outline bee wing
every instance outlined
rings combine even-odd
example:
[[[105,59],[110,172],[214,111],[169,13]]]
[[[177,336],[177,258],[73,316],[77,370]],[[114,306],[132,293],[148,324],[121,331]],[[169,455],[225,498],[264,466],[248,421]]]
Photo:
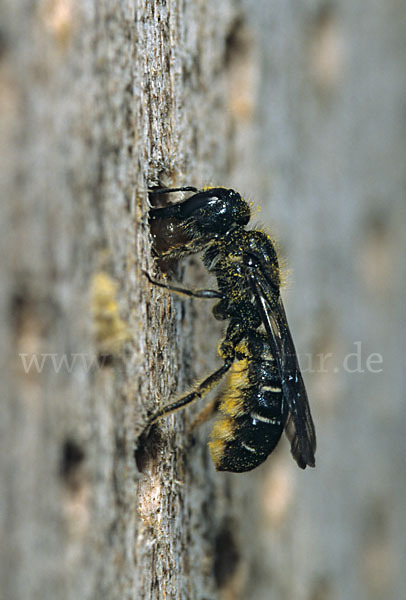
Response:
[[[291,452],[299,467],[303,469],[307,466],[315,467],[315,460],[314,455],[316,447],[316,441],[315,430],[304,384],[297,358],[296,352],[281,298],[271,293],[271,286],[267,284],[266,275],[262,273],[265,278],[261,281],[258,275],[252,274],[250,278],[251,286],[263,323],[268,334],[270,343],[279,371],[284,399],[287,404],[289,414],[285,428],[286,434],[291,444]]]

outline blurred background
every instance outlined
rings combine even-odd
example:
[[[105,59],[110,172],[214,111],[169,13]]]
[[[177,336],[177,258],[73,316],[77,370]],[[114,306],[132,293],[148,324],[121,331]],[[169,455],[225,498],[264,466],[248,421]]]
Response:
[[[64,599],[297,600],[401,600],[406,592],[406,413],[405,409],[406,293],[406,3],[402,0],[170,0],[83,0],[4,0],[0,5],[0,320],[2,396],[0,406],[0,600]],[[208,426],[190,434],[190,411],[165,419],[144,449],[138,439],[148,411],[178,394],[217,365],[215,350],[222,329],[204,303],[178,299],[148,285],[143,270],[162,276],[151,256],[147,188],[153,185],[212,185],[235,187],[254,205],[252,220],[277,240],[287,276],[282,296],[304,375],[317,432],[316,469],[298,470],[285,439],[264,465],[244,476],[215,472],[207,453]],[[180,281],[201,286],[205,271],[194,257],[175,273]]]
[[[235,172],[232,183],[262,203],[259,219],[278,240],[290,272],[283,296],[306,382],[318,435],[316,470],[299,474],[285,453],[279,465],[264,467],[261,556],[270,558],[263,561],[263,589],[254,598],[373,599],[403,597],[405,588],[406,526],[405,294],[406,156],[406,69],[406,10],[402,1],[378,2],[290,2],[245,2],[250,30],[241,36],[254,56],[245,76],[259,91],[253,107],[239,92],[238,81],[232,91],[239,110],[254,111],[254,142],[240,145],[242,162],[249,162],[249,182],[245,171]],[[289,540],[281,556],[279,540]]]

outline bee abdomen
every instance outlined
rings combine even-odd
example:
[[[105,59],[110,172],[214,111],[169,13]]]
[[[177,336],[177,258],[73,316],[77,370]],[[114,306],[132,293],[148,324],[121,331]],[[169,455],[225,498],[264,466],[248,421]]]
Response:
[[[283,414],[281,404],[267,409],[259,400],[263,395],[263,391],[250,389],[245,391],[246,397],[242,403],[238,416],[230,414],[222,410],[222,404],[220,404],[221,415],[214,425],[209,446],[212,459],[217,470],[221,471],[240,472],[249,471],[263,462],[275,448],[281,436],[285,423],[286,418]]]

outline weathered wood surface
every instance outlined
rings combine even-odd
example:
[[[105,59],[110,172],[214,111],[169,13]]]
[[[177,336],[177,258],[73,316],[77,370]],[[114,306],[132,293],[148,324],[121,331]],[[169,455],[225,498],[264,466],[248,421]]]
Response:
[[[359,0],[325,4],[288,1],[198,2],[44,0],[35,4],[22,0],[6,0],[0,6],[1,264],[0,324],[2,396],[0,422],[0,599],[218,598],[295,599],[401,598],[406,582],[401,556],[405,554],[405,379],[404,240],[405,212],[404,49],[404,6],[401,0],[366,5]],[[205,444],[209,427],[189,433],[193,410],[166,419],[159,427],[160,437],[138,457],[142,473],[134,465],[133,448],[147,410],[177,394],[216,365],[215,347],[221,332],[204,303],[176,299],[148,286],[141,269],[153,270],[148,232],[146,186],[157,184],[221,184],[233,186],[264,207],[257,220],[271,225],[294,272],[284,298],[305,374],[318,432],[317,469],[301,473],[291,459],[286,441],[262,468],[243,476],[214,473]],[[90,293],[99,273],[107,273],[117,284],[118,312],[108,330],[105,351],[113,356],[99,364]],[[344,358],[357,349],[353,342],[361,342],[363,373],[349,373]],[[373,374],[364,361],[374,352],[383,356],[382,372]],[[193,259],[184,278],[193,283],[205,274]],[[322,370],[315,355],[331,353]],[[27,366],[34,355],[43,367]]]

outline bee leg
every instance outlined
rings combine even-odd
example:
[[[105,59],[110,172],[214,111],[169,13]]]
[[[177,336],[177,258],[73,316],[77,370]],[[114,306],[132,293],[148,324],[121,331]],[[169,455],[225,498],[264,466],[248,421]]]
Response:
[[[218,393],[197,415],[193,421],[191,425],[191,430],[193,430],[201,425],[213,416],[217,412],[221,399],[221,397]]]
[[[145,429],[149,428],[150,426],[161,418],[170,414],[182,408],[197,399],[205,396],[222,378],[232,365],[234,357],[225,359],[223,366],[210,375],[202,382],[190,393],[163,407],[150,416],[145,427]]]
[[[180,192],[186,192],[190,191],[191,192],[197,193],[199,192],[198,188],[196,188],[192,186],[184,186],[186,187],[170,188],[162,188],[150,189],[149,188],[148,193],[152,195],[156,195],[169,193]]]
[[[144,273],[148,279],[150,283],[157,286],[168,290],[176,293],[180,295],[191,297],[211,299],[224,299],[223,295],[219,292],[215,290],[190,290],[157,281],[151,278],[149,274],[145,270]]]

